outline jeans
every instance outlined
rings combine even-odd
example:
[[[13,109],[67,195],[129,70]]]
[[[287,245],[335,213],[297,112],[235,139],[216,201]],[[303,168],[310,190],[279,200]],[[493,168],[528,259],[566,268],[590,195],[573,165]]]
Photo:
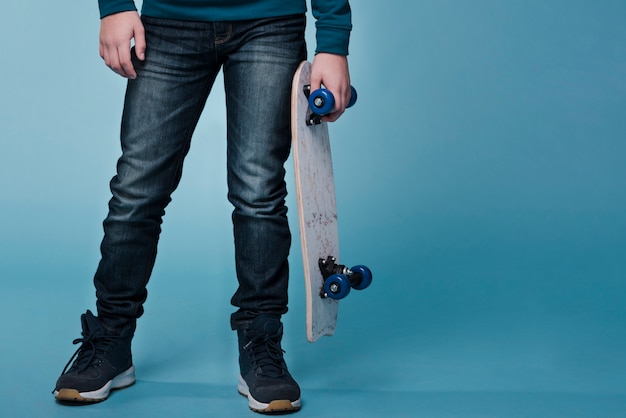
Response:
[[[230,317],[233,329],[245,327],[259,312],[279,316],[287,312],[288,261],[291,237],[287,219],[285,174],[284,165],[290,151],[290,93],[292,77],[300,61],[307,57],[304,36],[305,16],[298,16],[231,22],[190,22],[142,17],[146,32],[147,49],[145,61],[133,60],[138,77],[128,82],[121,127],[122,154],[117,165],[117,173],[110,183],[112,193],[101,246],[102,257],[95,276],[98,316],[105,327],[112,331],[119,330],[142,315],[147,293],[146,287],[154,265],[163,216],[182,175],[183,161],[190,148],[191,138],[219,70],[223,71],[227,110],[227,166],[228,198],[234,207],[232,215],[236,270],[239,286],[231,301],[238,310]]]

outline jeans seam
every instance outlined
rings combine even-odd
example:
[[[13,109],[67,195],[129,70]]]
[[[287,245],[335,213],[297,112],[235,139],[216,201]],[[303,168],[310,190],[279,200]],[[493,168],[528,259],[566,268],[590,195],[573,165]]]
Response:
[[[227,23],[228,27],[227,34],[219,37],[218,37],[216,33],[215,40],[215,45],[221,45],[227,42],[232,38],[233,32],[232,23],[229,22]]]

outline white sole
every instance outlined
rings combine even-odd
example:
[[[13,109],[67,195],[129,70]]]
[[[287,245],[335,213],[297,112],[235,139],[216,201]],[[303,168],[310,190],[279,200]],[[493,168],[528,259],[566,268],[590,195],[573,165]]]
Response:
[[[249,408],[254,411],[262,413],[266,413],[283,412],[299,410],[301,407],[301,400],[299,399],[294,401],[286,400],[274,400],[269,403],[258,402],[250,393],[249,388],[247,384],[241,375],[239,375],[238,392],[242,395],[248,398]]]
[[[80,392],[76,389],[66,388],[54,391],[54,395],[57,400],[69,402],[99,402],[107,399],[111,391],[117,389],[122,389],[130,386],[134,384],[136,380],[135,375],[135,369],[133,365],[130,368],[116,376],[102,387],[96,390],[87,392]]]

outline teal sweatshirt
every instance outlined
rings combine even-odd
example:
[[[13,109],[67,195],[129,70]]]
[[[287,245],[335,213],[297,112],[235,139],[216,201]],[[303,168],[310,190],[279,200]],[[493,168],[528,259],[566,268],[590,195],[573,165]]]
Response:
[[[261,18],[292,15],[306,12],[306,0],[143,0],[142,14],[153,17],[197,21],[223,21],[246,20]],[[312,13],[316,20],[316,52],[323,52],[347,55],[351,27],[351,12],[348,0],[311,0]],[[137,10],[133,0],[99,0],[100,18],[119,12]]]

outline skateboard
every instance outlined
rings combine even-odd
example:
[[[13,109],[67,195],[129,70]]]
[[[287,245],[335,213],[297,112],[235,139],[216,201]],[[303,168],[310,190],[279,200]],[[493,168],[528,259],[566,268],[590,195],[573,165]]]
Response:
[[[330,91],[322,89],[311,92],[309,83],[311,64],[305,61],[300,64],[293,78],[292,91],[291,123],[292,127],[292,152],[294,163],[296,194],[306,290],[306,319],[307,339],[311,342],[317,341],[321,336],[334,336],[338,312],[338,301],[348,295],[351,289],[362,290],[372,283],[372,273],[368,267],[359,265],[349,268],[339,262],[339,242],[334,179],[329,138],[328,127],[322,120],[323,115],[330,112],[334,106],[334,99]],[[352,96],[349,107],[356,102],[356,90],[352,89]]]

